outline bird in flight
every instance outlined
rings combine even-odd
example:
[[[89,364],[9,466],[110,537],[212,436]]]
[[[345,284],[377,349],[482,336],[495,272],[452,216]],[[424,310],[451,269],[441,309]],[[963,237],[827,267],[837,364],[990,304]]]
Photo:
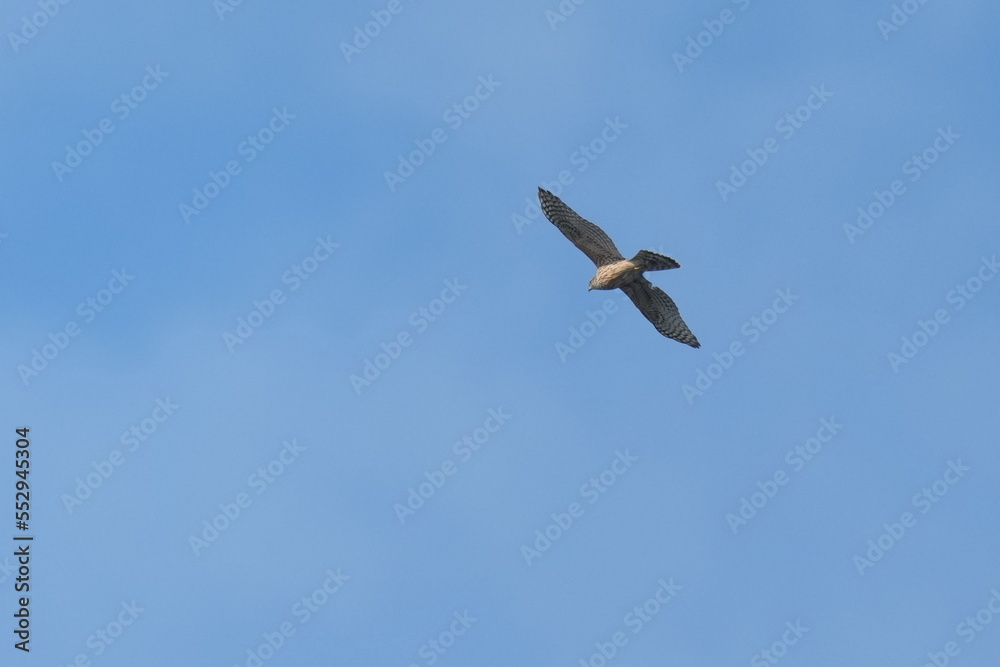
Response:
[[[682,319],[675,303],[665,292],[645,278],[643,272],[679,268],[679,263],[669,257],[647,250],[640,250],[632,259],[625,259],[609,236],[597,225],[581,217],[556,196],[539,187],[539,197],[541,208],[545,215],[570,241],[593,261],[597,268],[596,274],[590,281],[589,289],[609,290],[619,288],[629,297],[639,310],[652,324],[663,335],[696,348],[700,347],[700,343]]]

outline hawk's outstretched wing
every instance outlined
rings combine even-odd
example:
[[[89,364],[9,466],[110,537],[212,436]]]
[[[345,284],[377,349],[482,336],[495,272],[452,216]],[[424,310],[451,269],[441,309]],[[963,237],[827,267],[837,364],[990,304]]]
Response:
[[[588,256],[598,267],[624,259],[614,243],[602,229],[595,224],[581,217],[549,191],[539,188],[539,199],[543,213],[571,242]]]
[[[654,326],[663,335],[696,348],[700,347],[700,343],[682,319],[675,303],[664,291],[650,282],[644,276],[635,281],[621,287],[640,311]]]

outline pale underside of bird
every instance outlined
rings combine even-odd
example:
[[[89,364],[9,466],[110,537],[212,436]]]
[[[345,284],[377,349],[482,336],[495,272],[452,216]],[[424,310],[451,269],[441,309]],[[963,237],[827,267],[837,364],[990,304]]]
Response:
[[[570,241],[593,261],[597,268],[596,275],[590,280],[590,289],[608,290],[620,288],[662,335],[697,348],[701,345],[683,320],[674,301],[661,289],[644,277],[643,272],[679,268],[679,263],[669,257],[647,250],[641,250],[632,259],[626,259],[619,251],[609,236],[597,225],[581,217],[556,196],[539,187],[539,199],[543,213]]]

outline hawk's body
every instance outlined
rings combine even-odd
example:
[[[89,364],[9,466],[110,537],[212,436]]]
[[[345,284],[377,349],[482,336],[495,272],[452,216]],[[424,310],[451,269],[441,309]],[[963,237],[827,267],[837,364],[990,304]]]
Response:
[[[621,288],[642,313],[662,335],[697,348],[701,345],[682,319],[676,306],[668,295],[645,278],[642,272],[677,268],[681,266],[673,259],[648,250],[641,250],[632,259],[625,259],[605,232],[595,224],[582,218],[553,194],[539,187],[539,198],[542,210],[548,219],[571,241],[593,261],[597,267],[596,275],[590,280],[590,289],[607,290]]]

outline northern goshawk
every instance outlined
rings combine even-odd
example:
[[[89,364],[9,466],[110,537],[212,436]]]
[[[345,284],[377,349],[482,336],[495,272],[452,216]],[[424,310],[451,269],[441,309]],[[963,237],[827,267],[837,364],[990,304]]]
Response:
[[[663,335],[696,348],[700,347],[700,343],[684,322],[674,301],[662,290],[644,277],[643,272],[679,268],[679,263],[669,257],[647,250],[640,250],[632,259],[625,259],[608,235],[597,225],[581,217],[556,196],[539,187],[539,197],[541,208],[545,215],[570,241],[593,261],[597,267],[596,275],[590,281],[589,289],[609,290],[619,288],[629,297],[639,310],[653,325]]]

